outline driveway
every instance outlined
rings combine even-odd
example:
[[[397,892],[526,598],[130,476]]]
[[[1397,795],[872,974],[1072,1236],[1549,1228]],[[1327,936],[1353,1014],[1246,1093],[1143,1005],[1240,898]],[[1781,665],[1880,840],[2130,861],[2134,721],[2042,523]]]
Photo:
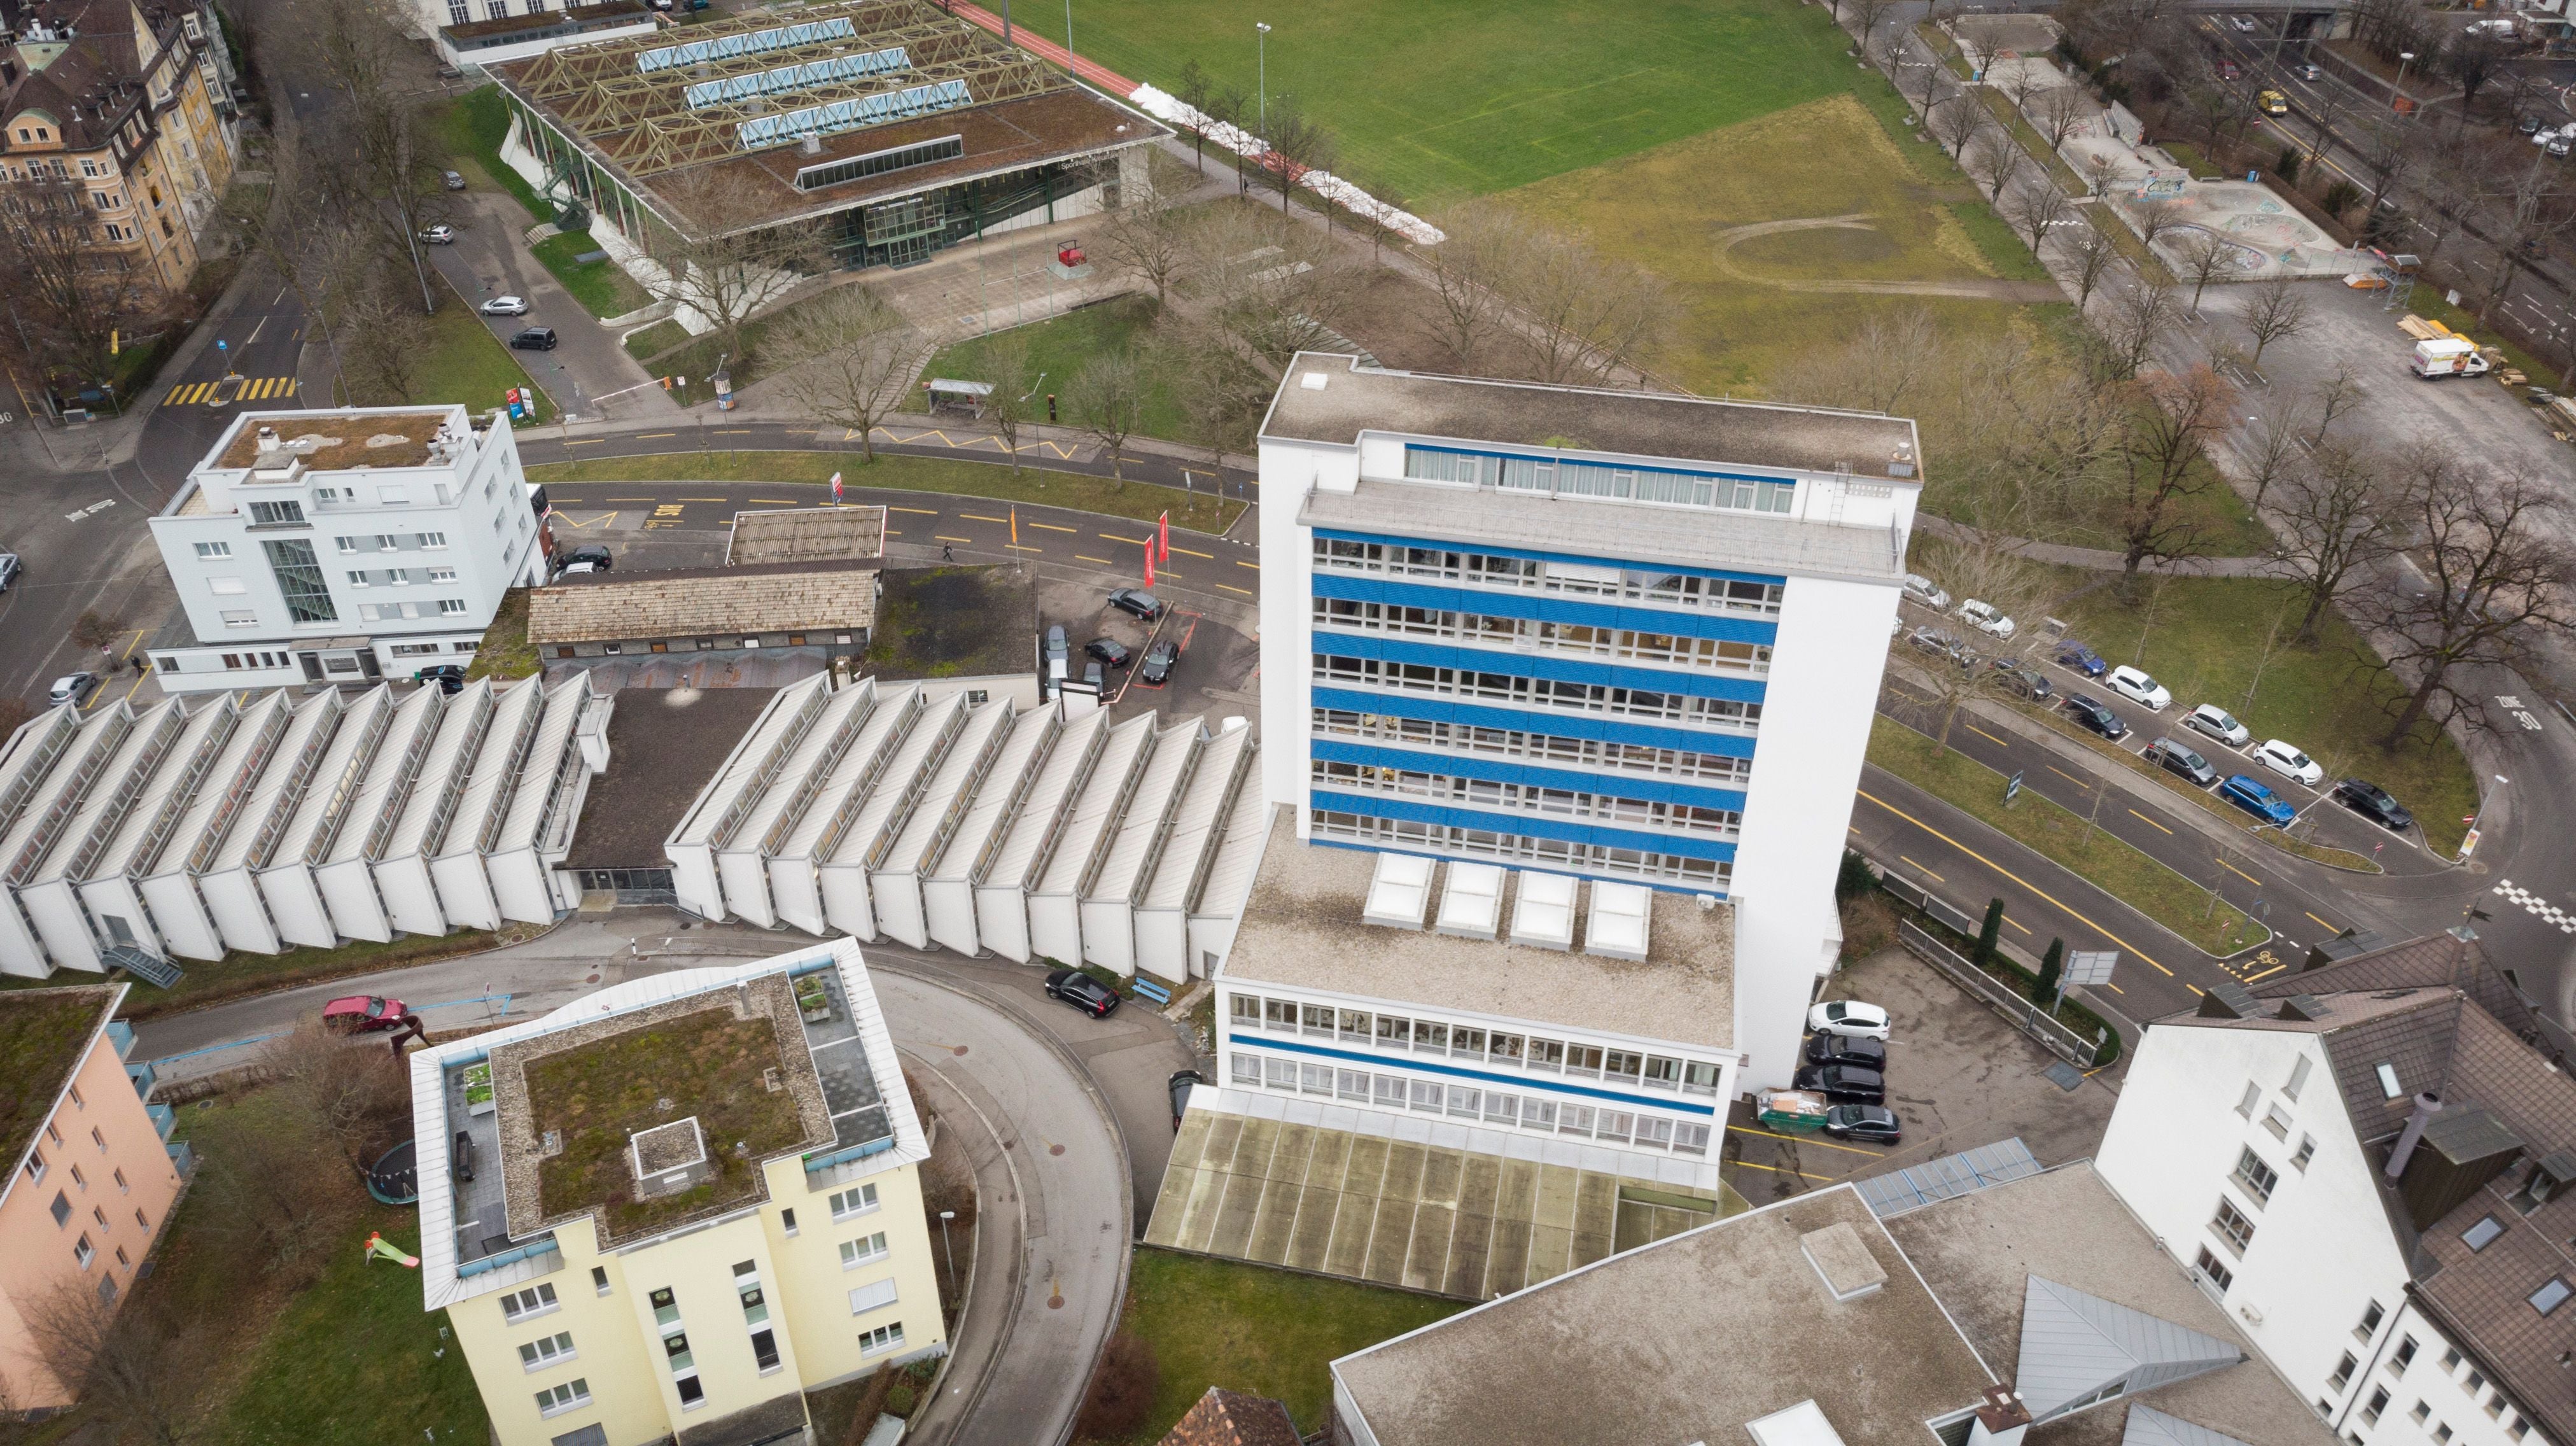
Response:
[[[523,238],[530,225],[522,208],[505,192],[476,190],[453,194],[455,242],[425,248],[442,273],[473,306],[500,295],[517,295],[531,304],[525,316],[489,318],[485,322],[500,340],[527,326],[553,327],[560,339],[556,350],[519,352],[519,359],[565,412],[579,419],[677,417],[680,410],[621,346],[618,335],[599,323],[530,253]]]

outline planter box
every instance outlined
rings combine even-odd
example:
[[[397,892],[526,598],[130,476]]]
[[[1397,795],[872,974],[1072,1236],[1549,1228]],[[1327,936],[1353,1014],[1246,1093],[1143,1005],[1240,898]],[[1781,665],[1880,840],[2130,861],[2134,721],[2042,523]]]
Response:
[[[794,991],[795,1001],[803,1019],[809,1022],[820,1022],[830,1017],[831,1008],[829,992],[821,978],[815,974],[798,978]]]
[[[496,1107],[489,1063],[485,1062],[468,1067],[464,1075],[464,1094],[470,1115],[492,1114]]]

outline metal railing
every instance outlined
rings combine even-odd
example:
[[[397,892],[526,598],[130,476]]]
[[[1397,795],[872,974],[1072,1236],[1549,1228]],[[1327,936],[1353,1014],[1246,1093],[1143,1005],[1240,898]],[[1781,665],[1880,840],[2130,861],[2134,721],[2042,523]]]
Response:
[[[1899,943],[1910,953],[1989,1006],[2056,1055],[2080,1067],[2090,1068],[2103,1042],[2098,1038],[2089,1038],[2049,1015],[2043,1007],[2026,999],[1910,921],[1898,923]]]

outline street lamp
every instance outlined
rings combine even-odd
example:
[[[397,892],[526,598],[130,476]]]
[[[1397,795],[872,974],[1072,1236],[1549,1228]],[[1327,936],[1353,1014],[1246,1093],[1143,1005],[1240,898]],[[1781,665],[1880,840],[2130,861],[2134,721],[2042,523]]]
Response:
[[[2401,52],[2401,66],[2395,85],[2395,101],[2404,101],[2403,82],[2407,66],[2416,58],[2415,52]],[[2411,116],[2411,108],[2407,113]]]
[[[949,1293],[954,1296],[956,1289],[953,1254],[953,1244],[949,1235],[949,1222],[955,1218],[955,1210],[941,1210],[938,1215],[942,1226],[943,1247],[946,1255]]]
[[[1268,23],[1256,22],[1258,124],[1266,136],[1266,35],[1273,29]]]

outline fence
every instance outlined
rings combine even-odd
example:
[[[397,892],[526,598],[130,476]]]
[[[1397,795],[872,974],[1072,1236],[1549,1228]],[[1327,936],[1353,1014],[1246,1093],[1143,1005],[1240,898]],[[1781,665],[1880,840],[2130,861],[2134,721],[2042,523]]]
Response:
[[[2051,1016],[2038,1005],[2016,993],[1910,921],[1898,923],[1899,942],[1908,951],[1995,1010],[2056,1055],[2079,1067],[2090,1067],[2103,1041],[2086,1037]]]

